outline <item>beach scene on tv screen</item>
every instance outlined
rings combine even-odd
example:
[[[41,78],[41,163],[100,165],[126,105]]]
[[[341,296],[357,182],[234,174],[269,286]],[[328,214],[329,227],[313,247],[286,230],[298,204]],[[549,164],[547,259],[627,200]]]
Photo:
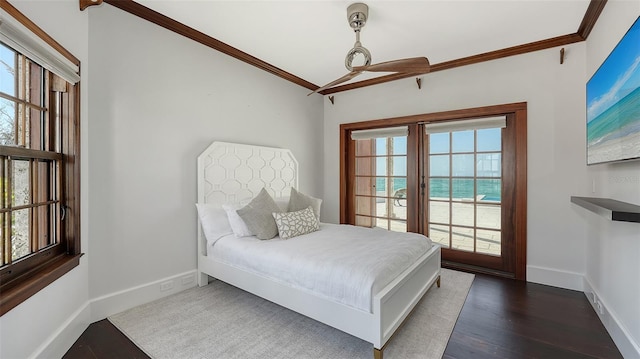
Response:
[[[587,84],[587,163],[592,164],[629,159],[640,158],[640,20],[636,20],[634,24],[596,72]]]

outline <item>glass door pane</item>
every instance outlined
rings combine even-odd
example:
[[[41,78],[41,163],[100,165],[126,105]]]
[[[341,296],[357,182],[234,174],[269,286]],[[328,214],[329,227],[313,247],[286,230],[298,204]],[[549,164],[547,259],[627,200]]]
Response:
[[[407,136],[400,136],[360,140],[356,140],[355,173],[355,205],[356,225],[370,227],[380,227],[388,230],[406,232],[407,228]]]
[[[425,167],[427,196],[426,197],[426,221],[427,235],[446,250],[501,257],[502,253],[501,230],[501,193],[502,177],[501,128],[494,129],[468,130],[429,134],[426,138],[425,155],[427,163]]]

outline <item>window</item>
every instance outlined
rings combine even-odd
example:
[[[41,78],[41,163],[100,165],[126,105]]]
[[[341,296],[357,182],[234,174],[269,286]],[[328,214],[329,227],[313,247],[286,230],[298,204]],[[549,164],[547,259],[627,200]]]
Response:
[[[9,26],[0,39],[0,186],[2,193],[0,200],[0,315],[5,313],[79,264],[80,251],[79,212],[79,164],[78,85],[64,79],[52,71],[46,60],[47,56],[24,55],[30,48],[28,43],[22,46],[24,39],[19,36],[8,38],[6,34],[11,34],[20,24]],[[35,62],[30,56],[36,57],[45,64]],[[7,11],[17,12],[8,5]]]

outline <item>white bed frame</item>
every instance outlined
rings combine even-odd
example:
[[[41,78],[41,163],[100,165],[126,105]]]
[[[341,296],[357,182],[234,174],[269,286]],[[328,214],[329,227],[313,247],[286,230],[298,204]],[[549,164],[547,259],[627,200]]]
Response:
[[[373,344],[375,358],[382,358],[384,347],[395,332],[409,315],[425,293],[435,283],[440,287],[440,271],[441,265],[440,246],[436,245],[373,297],[371,313],[320,297],[308,292],[299,290],[262,276],[224,264],[206,255],[206,241],[198,220],[198,282],[200,286],[207,285],[210,276],[230,284]],[[198,203],[210,203],[219,204],[248,201],[264,187],[275,198],[289,196],[291,186],[297,188],[298,180],[298,164],[291,151],[284,149],[220,142],[213,142],[197,159],[198,180]]]

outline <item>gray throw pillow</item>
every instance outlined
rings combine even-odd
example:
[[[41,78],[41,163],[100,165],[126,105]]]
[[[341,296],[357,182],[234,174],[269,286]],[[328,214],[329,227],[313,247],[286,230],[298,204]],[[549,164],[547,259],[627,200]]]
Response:
[[[320,199],[309,196],[297,191],[296,189],[292,187],[289,202],[288,208],[288,212],[293,212],[303,210],[310,206],[311,206],[315,216],[319,221],[320,217],[320,212],[322,200]]]
[[[274,219],[272,213],[281,211],[277,204],[265,189],[263,188],[257,196],[248,204],[242,208],[237,210],[237,213],[245,223],[250,231],[255,234],[258,239],[270,239],[276,236],[278,233],[277,227]]]

